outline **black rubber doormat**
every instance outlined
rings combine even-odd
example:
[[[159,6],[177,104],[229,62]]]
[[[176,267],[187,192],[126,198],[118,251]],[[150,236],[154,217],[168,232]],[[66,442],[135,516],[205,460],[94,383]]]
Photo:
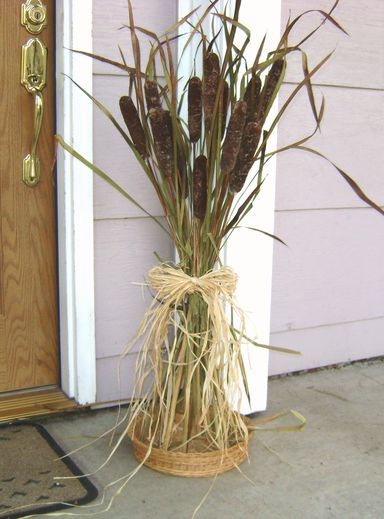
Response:
[[[17,518],[32,514],[41,514],[70,507],[74,505],[86,504],[97,497],[98,491],[88,478],[56,480],[55,477],[78,476],[84,475],[69,456],[61,460],[56,460],[65,454],[61,447],[55,441],[45,428],[39,425],[27,422],[4,426],[0,426],[0,519],[7,519]]]

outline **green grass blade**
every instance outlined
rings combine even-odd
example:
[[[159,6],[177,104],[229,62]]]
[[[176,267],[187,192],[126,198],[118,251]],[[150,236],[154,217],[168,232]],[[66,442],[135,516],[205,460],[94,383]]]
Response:
[[[381,207],[368,197],[360,187],[348,174],[329,159],[325,155],[318,151],[308,147],[304,146],[293,146],[293,149],[296,149],[306,151],[316,155],[324,159],[334,167],[338,172],[347,182],[359,198],[371,207],[384,216],[384,211]]]
[[[56,139],[62,147],[78,160],[86,166],[115,189],[117,191],[126,198],[133,204],[154,221],[169,235],[171,234],[156,217],[152,215],[139,203],[107,174],[89,161],[68,144],[64,140],[60,135],[56,135]]]

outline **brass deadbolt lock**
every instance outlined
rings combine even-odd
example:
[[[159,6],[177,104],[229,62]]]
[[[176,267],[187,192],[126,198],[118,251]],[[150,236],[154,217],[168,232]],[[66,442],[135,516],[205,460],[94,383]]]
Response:
[[[26,27],[27,31],[33,34],[37,34],[41,32],[47,25],[47,15],[46,6],[42,4],[41,0],[28,0],[22,5],[21,14],[21,24]]]

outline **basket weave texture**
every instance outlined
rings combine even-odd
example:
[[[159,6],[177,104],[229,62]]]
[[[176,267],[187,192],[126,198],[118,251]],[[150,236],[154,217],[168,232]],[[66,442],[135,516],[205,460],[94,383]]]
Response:
[[[202,452],[188,452],[188,453],[166,450],[153,447],[150,448],[148,443],[142,441],[130,431],[128,434],[131,440],[133,447],[133,452],[137,460],[152,469],[164,473],[177,476],[190,477],[210,477],[228,471],[241,464],[244,460],[248,458],[248,443],[242,442],[231,447],[223,451],[219,450]]]

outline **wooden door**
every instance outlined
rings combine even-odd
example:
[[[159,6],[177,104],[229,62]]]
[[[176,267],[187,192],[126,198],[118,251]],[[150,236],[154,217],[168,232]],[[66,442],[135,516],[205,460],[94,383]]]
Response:
[[[37,35],[30,34],[20,23],[22,0],[1,0],[0,7],[0,208],[1,214],[0,237],[0,394],[17,390],[59,384],[57,276],[56,251],[56,227],[54,158],[54,0],[44,0],[47,10],[47,26]],[[35,106],[34,95],[28,92],[21,83],[21,46],[34,37],[39,38],[48,48],[47,75],[47,84],[43,91],[44,110],[40,135],[37,148],[41,169],[40,183],[33,187],[28,186],[22,181],[23,158],[31,152],[34,129]]]

